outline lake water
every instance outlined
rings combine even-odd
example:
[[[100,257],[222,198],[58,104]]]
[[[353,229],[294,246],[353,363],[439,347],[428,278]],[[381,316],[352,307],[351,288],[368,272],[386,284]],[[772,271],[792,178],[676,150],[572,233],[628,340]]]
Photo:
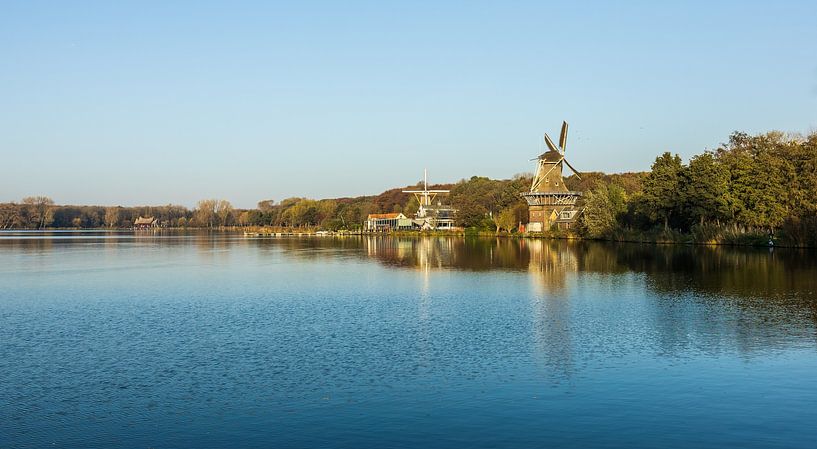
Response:
[[[37,233],[0,233],[0,447],[166,448],[181,447],[379,448],[606,447],[814,448],[817,444],[817,253],[807,251],[609,244],[541,240],[359,237],[331,238],[250,238],[229,234]]]

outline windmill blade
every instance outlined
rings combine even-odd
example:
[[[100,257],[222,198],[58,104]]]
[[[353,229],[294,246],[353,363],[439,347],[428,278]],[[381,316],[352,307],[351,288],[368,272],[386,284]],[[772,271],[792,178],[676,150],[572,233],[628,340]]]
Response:
[[[541,182],[541,179],[534,177],[533,181],[531,185],[530,192],[534,192]]]
[[[530,192],[534,192],[535,190],[541,182],[541,178],[539,175],[543,162],[540,160],[537,165],[537,169],[532,180]]]
[[[549,148],[553,151],[559,152],[558,148],[556,146],[548,135],[545,132],[544,136],[545,142]]]
[[[561,149],[563,154],[564,154],[566,148],[566,144],[568,128],[568,122],[564,121],[561,129],[559,145]]]
[[[575,174],[580,181],[581,179],[581,177],[579,173],[567,160],[563,158],[562,160]]]

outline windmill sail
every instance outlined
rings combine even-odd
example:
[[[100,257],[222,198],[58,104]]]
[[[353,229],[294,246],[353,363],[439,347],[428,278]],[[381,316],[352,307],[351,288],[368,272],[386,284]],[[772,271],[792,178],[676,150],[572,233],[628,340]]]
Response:
[[[564,153],[566,148],[566,144],[568,128],[568,122],[564,121],[561,129],[559,145],[563,155]]]
[[[573,171],[577,178],[581,180],[581,177],[578,171],[565,159],[563,159],[563,162]]]
[[[545,142],[549,148],[553,151],[559,152],[558,148],[556,146],[551,139],[546,133],[544,136]]]

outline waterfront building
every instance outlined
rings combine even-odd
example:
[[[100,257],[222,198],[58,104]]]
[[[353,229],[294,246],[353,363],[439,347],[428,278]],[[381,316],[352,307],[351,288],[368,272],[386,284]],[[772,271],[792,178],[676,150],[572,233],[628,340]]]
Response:
[[[158,218],[150,217],[138,217],[134,222],[133,229],[146,229],[155,228],[159,226]]]
[[[413,221],[400,212],[394,212],[396,213],[372,214],[368,215],[365,228],[367,232],[383,232],[397,230],[411,230],[414,225]]]
[[[455,228],[455,219],[456,209],[450,206],[444,204],[440,201],[435,201],[438,195],[451,193],[449,190],[432,190],[428,189],[427,170],[424,170],[424,175],[423,190],[406,190],[402,193],[413,193],[418,203],[418,210],[413,221],[415,227],[421,230],[449,230]]]
[[[526,232],[540,232],[547,231],[554,227],[565,229],[572,227],[576,222],[582,210],[575,205],[582,194],[576,191],[568,191],[563,178],[563,166],[566,165],[580,180],[580,175],[565,158],[565,154],[568,126],[567,122],[563,122],[558,148],[547,134],[544,135],[544,141],[549,150],[536,158],[537,168],[529,191],[522,194],[525,198],[529,206],[529,222],[526,228]]]

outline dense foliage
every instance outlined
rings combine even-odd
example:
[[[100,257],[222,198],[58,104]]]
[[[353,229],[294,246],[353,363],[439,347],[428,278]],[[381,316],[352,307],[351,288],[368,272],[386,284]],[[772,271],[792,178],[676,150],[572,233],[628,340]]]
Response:
[[[727,242],[739,240],[740,236],[754,236],[765,241],[768,236],[777,236],[789,244],[817,246],[817,132],[806,137],[786,135],[777,131],[753,136],[743,133],[733,133],[727,142],[715,150],[696,155],[685,165],[677,155],[666,153],[656,158],[650,171],[643,176],[640,188],[634,189],[612,179],[598,179],[585,195],[585,208],[581,218],[581,231],[587,236],[595,238],[625,238],[639,232],[663,233],[671,241],[673,234],[691,236],[695,242]]]

